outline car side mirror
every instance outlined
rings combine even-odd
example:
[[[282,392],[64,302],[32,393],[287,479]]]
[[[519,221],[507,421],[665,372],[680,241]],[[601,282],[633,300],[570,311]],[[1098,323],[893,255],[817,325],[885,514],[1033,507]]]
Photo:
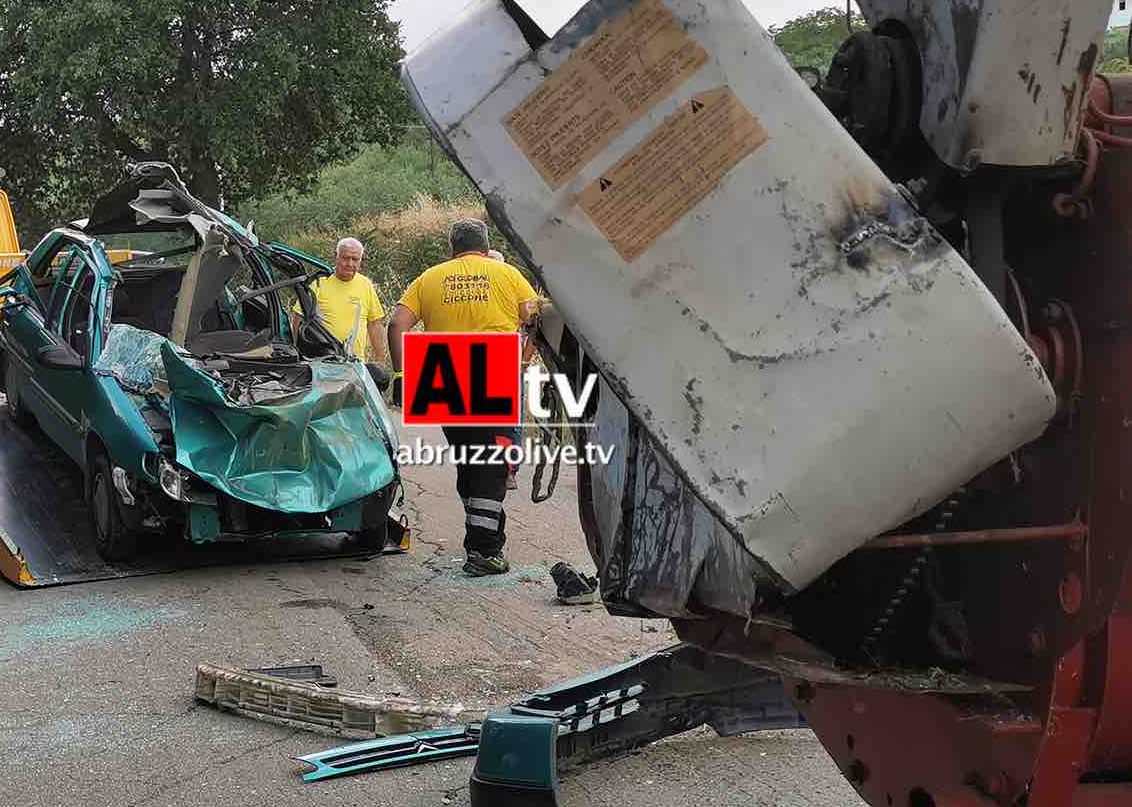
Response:
[[[83,358],[67,344],[52,344],[39,348],[36,355],[39,363],[46,367],[55,369],[74,370],[82,369],[84,365]]]
[[[9,284],[0,285],[0,299],[6,300],[13,297],[22,296],[20,291],[14,286]]]
[[[30,302],[27,296],[11,285],[0,286],[0,312],[5,312],[27,306]]]

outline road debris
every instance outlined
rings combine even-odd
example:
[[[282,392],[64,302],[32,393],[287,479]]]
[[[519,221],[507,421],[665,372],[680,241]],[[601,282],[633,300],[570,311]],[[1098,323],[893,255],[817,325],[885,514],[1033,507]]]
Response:
[[[389,695],[378,697],[363,693],[327,689],[308,680],[297,680],[234,668],[202,663],[197,666],[195,700],[248,717],[319,732],[362,739],[429,730],[442,725],[476,721],[484,715],[483,709],[469,709],[460,704],[448,704]]]
[[[445,728],[398,736],[386,737],[301,756],[295,759],[313,767],[302,776],[304,782],[314,782],[352,774],[376,771],[474,755],[479,747],[480,725],[476,724]]]
[[[745,732],[805,726],[786,695],[779,676],[735,661],[709,656],[691,645],[680,644],[541,690],[473,723],[339,747],[295,758],[310,767],[301,777],[309,782],[476,754],[477,761],[470,785],[473,805],[492,805],[506,802],[556,804],[558,771],[634,750],[670,735],[708,724],[723,737]]]
[[[550,574],[557,587],[557,598],[560,603],[567,605],[574,605],[591,604],[600,602],[600,594],[596,578],[587,576],[579,572],[567,563],[560,562],[551,567]]]
[[[293,665],[265,668],[248,668],[245,672],[267,675],[275,677],[308,682],[324,688],[337,686],[337,678],[325,673],[322,665],[310,664],[308,665]]]

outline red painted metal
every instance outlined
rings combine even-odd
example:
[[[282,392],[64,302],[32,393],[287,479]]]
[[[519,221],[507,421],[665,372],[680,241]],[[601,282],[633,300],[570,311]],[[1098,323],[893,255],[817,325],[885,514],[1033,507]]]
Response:
[[[1104,673],[1100,712],[1090,757],[1090,769],[1102,772],[1132,770],[1132,672],[1132,566],[1126,570],[1125,586],[1098,642],[1104,648],[1100,655],[1104,664]],[[1132,798],[1126,803],[1132,805]]]
[[[870,805],[957,807],[977,805],[1011,804],[1024,793],[1042,737],[1042,724],[1020,718],[1007,704],[989,699],[958,699],[844,687],[818,686],[809,688],[810,698],[797,704],[837,765]],[[799,681],[787,679],[787,691],[795,691]]]
[[[1034,772],[1028,807],[1059,807],[1070,804],[1079,779],[1084,770],[1089,746],[1096,720],[1096,710],[1077,707],[1084,690],[1085,649],[1083,641],[1059,660],[1056,666],[1050,694],[1050,709],[1045,721],[1045,729],[1034,765]]]
[[[1096,721],[1096,712],[1091,709],[1056,708],[1051,710],[1047,720],[1047,727],[1042,746],[1034,766],[1034,775],[1027,807],[1062,807],[1072,803],[1080,778],[1084,771],[1087,751]]]
[[[1118,147],[1125,147],[1132,146],[1132,138],[1110,134],[1103,131],[1098,131],[1093,133],[1096,140],[1103,144]]]
[[[1061,525],[979,530],[952,534],[886,536],[866,546],[870,550],[933,546],[956,570],[970,635],[970,673],[995,680],[1029,684],[1030,694],[980,698],[812,684],[791,690],[806,694],[797,703],[831,755],[870,805],[965,807],[973,804],[1038,807],[1132,807],[1132,332],[1132,149],[1101,149],[1091,202],[1095,214],[1086,221],[1049,216],[1049,233],[1030,223],[1010,260],[1022,283],[1041,289],[1046,299],[1031,300],[1033,312],[1045,304],[1054,317],[1031,325],[1043,359],[1059,382],[1059,396],[1068,395],[1072,417],[1061,418],[1022,455],[1029,473],[1027,498],[1012,500],[1010,512],[1016,523]],[[1110,136],[1132,137],[1132,78],[1111,77],[1094,85],[1091,96],[1096,107],[1088,123]],[[1059,300],[1060,315],[1046,304]]]
[[[1085,126],[1094,130],[1102,130],[1105,126],[1105,122],[1092,113],[1094,109],[1108,114],[1114,112],[1113,95],[1111,86],[1104,76],[1099,76],[1091,83],[1084,124]]]
[[[1103,100],[1099,103],[1094,99],[1090,98],[1088,110],[1089,114],[1097,119],[1102,125],[1111,126],[1128,126],[1132,125],[1132,116],[1120,115],[1115,115],[1102,109]],[[1111,92],[1109,96],[1111,103]]]
[[[1079,786],[1075,792],[1072,807],[1128,807],[1132,802],[1132,784],[1126,783],[1093,783]]]

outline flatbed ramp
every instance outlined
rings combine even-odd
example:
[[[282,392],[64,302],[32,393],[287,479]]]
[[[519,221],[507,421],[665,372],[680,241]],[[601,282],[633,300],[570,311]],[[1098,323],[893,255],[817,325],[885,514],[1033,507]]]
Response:
[[[0,396],[0,574],[19,588],[32,588],[170,572],[181,569],[220,565],[306,560],[324,558],[369,558],[382,552],[363,548],[343,535],[314,535],[284,539],[195,545],[155,533],[148,542],[144,538],[138,557],[128,562],[107,562],[97,553],[90,516],[83,496],[81,471],[37,429],[24,430],[14,425]]]

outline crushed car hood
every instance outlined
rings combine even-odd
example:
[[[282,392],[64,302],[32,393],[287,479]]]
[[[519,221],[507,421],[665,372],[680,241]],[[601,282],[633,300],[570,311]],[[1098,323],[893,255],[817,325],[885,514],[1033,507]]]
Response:
[[[354,361],[313,361],[269,371],[250,373],[221,373],[163,337],[125,325],[113,325],[96,369],[117,379],[123,387],[149,404],[166,409],[172,425],[176,463],[223,493],[256,506],[287,513],[323,513],[383,489],[396,478],[392,446],[396,438],[378,392],[364,364]]]

